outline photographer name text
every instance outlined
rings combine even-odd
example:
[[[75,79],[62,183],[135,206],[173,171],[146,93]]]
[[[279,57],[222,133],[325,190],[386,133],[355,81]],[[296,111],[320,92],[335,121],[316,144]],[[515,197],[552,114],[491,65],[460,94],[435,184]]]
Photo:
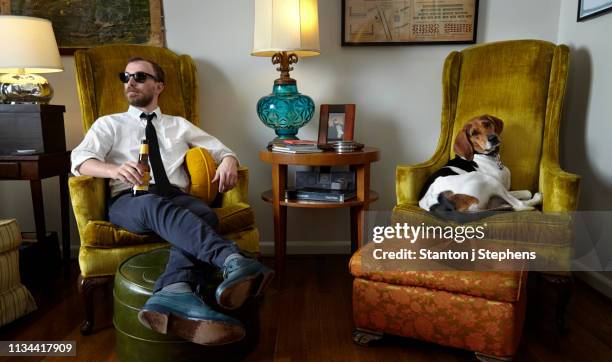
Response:
[[[440,251],[436,251],[425,248],[419,249],[418,252],[416,250],[402,249],[394,251],[386,251],[378,248],[373,250],[372,255],[374,259],[379,260],[465,260],[469,261],[484,260],[493,260],[497,261],[514,260],[535,260],[537,256],[535,252],[515,251],[508,249],[504,251],[492,251],[484,248],[476,249],[472,249],[469,251],[456,251],[450,250]]]

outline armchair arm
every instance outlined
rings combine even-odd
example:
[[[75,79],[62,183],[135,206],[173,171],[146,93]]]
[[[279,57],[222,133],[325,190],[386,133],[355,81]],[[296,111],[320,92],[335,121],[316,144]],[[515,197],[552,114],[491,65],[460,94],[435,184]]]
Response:
[[[101,178],[97,178],[90,176],[77,176],[69,178],[69,188],[71,200],[81,240],[84,240],[84,233],[85,227],[90,220],[105,220],[106,197],[105,184],[105,180]]]
[[[447,163],[449,155],[446,149],[446,140],[448,132],[446,127],[443,127],[443,131],[433,156],[427,161],[414,165],[397,165],[395,172],[395,193],[397,196],[397,205],[406,204],[415,205],[419,203],[419,194],[428,177]]]
[[[543,212],[554,212],[575,211],[577,208],[579,193],[580,176],[563,171],[557,163],[550,162],[543,162],[540,168],[540,182],[539,189],[543,196]]]
[[[396,168],[396,186],[397,204],[409,204],[414,205],[418,204],[420,190],[429,176],[448,162],[448,154],[443,148],[439,148],[430,160],[416,165],[398,165]]]
[[[225,207],[239,203],[243,203],[248,204],[248,187],[249,173],[248,168],[244,166],[240,166],[238,169],[238,180],[236,186],[230,190],[222,194],[221,199],[221,207]]]

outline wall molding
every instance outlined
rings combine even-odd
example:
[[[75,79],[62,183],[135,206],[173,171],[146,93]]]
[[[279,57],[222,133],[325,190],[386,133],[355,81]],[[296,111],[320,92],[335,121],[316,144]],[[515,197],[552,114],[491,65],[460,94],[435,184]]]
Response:
[[[307,255],[311,254],[315,255],[320,254],[341,254],[350,255],[350,241],[289,241],[287,244],[287,255]],[[260,251],[263,256],[274,256],[274,241],[260,241]],[[71,245],[71,259],[78,259],[79,249],[80,245]]]
[[[341,254],[350,255],[350,241],[287,241],[287,254],[292,255],[319,254]],[[263,256],[274,256],[274,241],[260,241],[260,251]]]
[[[590,286],[603,294],[608,297],[612,299],[612,279],[608,278],[600,272],[592,271],[582,271],[576,273],[576,277],[580,279],[586,283]]]

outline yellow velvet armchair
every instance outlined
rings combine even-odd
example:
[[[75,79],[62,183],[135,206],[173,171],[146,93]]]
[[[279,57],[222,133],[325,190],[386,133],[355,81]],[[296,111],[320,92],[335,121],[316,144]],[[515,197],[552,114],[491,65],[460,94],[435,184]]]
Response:
[[[517,40],[478,45],[450,53],[446,58],[443,71],[443,96],[441,132],[435,153],[428,161],[415,165],[398,165],[396,171],[396,186],[397,204],[393,211],[393,220],[416,220],[435,225],[442,222],[418,207],[419,193],[427,178],[454,157],[453,140],[464,124],[472,118],[484,114],[494,115],[505,121],[502,136],[501,160],[512,172],[512,190],[525,189],[543,194],[542,211],[510,212],[495,215],[488,219],[489,232],[518,222],[532,238],[530,248],[544,257],[570,261],[571,219],[569,212],[576,210],[578,200],[579,176],[565,172],[559,166],[559,130],[568,69],[568,47],[537,40]],[[443,271],[368,272],[362,268],[361,256],[369,252],[368,245],[352,257],[350,268],[355,278],[353,289],[353,307],[357,341],[367,341],[382,333],[409,336],[441,344],[475,351],[480,357],[512,358],[519,343],[524,318],[526,273],[522,271],[493,272]],[[538,238],[543,230],[559,230],[559,238],[543,240]]]
[[[150,59],[161,65],[167,75],[164,91],[159,98],[159,105],[164,113],[181,116],[195,124],[199,125],[197,70],[192,58],[187,55],[178,55],[165,48],[134,45],[110,45],[75,52],[75,57],[78,92],[81,108],[83,129],[85,133],[99,116],[127,111],[128,106],[123,93],[123,86],[116,75],[123,70],[128,59],[134,56]],[[81,241],[79,253],[80,276],[79,289],[84,298],[85,320],[81,328],[83,334],[91,333],[94,321],[94,306],[92,293],[95,288],[111,281],[119,264],[130,256],[169,245],[155,235],[141,235],[133,234],[108,222],[106,204],[109,194],[106,180],[87,176],[69,178],[70,195]],[[217,195],[211,205],[219,218],[219,230],[225,237],[236,242],[242,250],[251,253],[259,253],[259,232],[255,226],[254,215],[248,203],[248,169],[240,166],[237,186],[228,192]],[[191,149],[186,158],[192,183],[191,193],[198,196],[206,196],[211,185],[202,185],[209,179],[210,167],[206,167],[206,153],[199,149]],[[197,178],[199,184],[197,190],[192,186]]]

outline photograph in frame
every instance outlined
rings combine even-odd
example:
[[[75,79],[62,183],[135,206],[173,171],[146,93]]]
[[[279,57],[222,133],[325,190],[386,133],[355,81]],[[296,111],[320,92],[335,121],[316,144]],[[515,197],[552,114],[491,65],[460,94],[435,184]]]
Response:
[[[342,141],[343,139],[345,124],[345,113],[330,113],[328,121],[328,128],[327,139],[328,143],[336,141]]]

